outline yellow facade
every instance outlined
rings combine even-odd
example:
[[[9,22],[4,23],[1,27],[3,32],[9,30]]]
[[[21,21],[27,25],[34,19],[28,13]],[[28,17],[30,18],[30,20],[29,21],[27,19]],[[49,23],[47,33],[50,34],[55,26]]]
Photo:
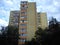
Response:
[[[40,20],[40,22],[39,21],[37,23],[38,24],[38,27],[41,27],[42,29],[44,29],[48,27],[47,14],[43,12],[43,13],[38,13],[37,15],[39,16],[37,19]],[[39,17],[41,17],[39,18]]]
[[[36,3],[34,2],[30,3],[32,2],[28,3],[27,14],[27,40],[31,40],[35,35],[36,27]]]
[[[15,20],[16,23],[16,18],[14,15],[18,15],[17,20],[18,18],[18,22],[17,22],[19,26],[19,39],[20,37],[18,44],[21,45],[19,44],[24,44],[26,40],[29,41],[30,41],[33,37],[34,39],[35,33],[38,27],[42,27],[40,28],[45,29],[47,26],[48,28],[47,15],[46,13],[37,13],[36,8],[36,2],[32,2],[22,1],[20,5],[21,7],[20,6],[20,11],[12,11],[10,12],[10,16],[9,25],[15,25],[17,24],[13,22]],[[22,30],[23,30],[23,31],[22,32]]]
[[[20,9],[20,13],[19,24],[19,35],[23,34],[27,34],[24,36],[23,35],[18,37],[20,38],[18,44],[24,44],[24,43],[23,39],[29,41],[33,38],[34,38],[36,29],[37,28],[36,25],[37,25],[36,22],[36,3],[34,2],[30,3],[32,2],[23,2],[27,4],[25,4],[24,5],[22,1],[21,8],[20,7],[21,11]],[[25,29],[26,32],[21,32],[22,29]],[[23,26],[20,24],[23,24],[27,26]],[[22,9],[23,8],[24,6],[24,9]],[[24,19],[24,23],[23,21]],[[21,40],[22,40],[22,41],[21,42]]]

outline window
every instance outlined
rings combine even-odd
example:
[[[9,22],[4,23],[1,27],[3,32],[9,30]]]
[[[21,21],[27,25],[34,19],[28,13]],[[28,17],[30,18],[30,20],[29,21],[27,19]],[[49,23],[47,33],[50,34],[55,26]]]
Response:
[[[22,23],[22,21],[19,22]]]
[[[38,18],[38,22],[40,22],[40,18]]]
[[[40,22],[40,20],[37,21]]]
[[[21,9],[22,8],[27,8],[27,5],[22,5]]]
[[[20,39],[21,42],[25,42],[25,39]]]
[[[21,7],[22,10],[25,9],[29,8],[26,6],[25,7]]]
[[[21,14],[25,14],[25,12],[21,12]]]
[[[21,12],[21,14],[25,14],[26,16],[27,12]]]
[[[37,16],[40,18],[40,15]]]
[[[20,18],[25,18],[23,16]]]
[[[16,19],[12,21],[15,23],[18,23],[18,19],[15,18]]]
[[[25,5],[25,8],[27,8],[27,5]]]
[[[17,25],[18,25],[18,23],[14,23]]]
[[[20,36],[27,36],[27,34],[22,34],[24,33],[20,34]]]
[[[21,24],[21,26],[27,26],[27,24]]]
[[[22,27],[21,32],[26,32],[26,30],[27,29],[23,28]]]
[[[25,30],[23,27],[21,30]]]
[[[27,22],[27,20],[23,21],[26,22]]]
[[[27,1],[21,1],[21,4],[27,4]]]
[[[24,20],[21,21],[24,23]]]
[[[22,20],[19,22],[23,23],[28,21],[27,20]]]
[[[24,20],[19,21],[22,23],[24,23]]]
[[[19,15],[20,14],[15,14],[14,17],[18,17]]]
[[[27,18],[27,16],[21,16],[21,18]]]
[[[23,4],[22,7],[25,7]]]

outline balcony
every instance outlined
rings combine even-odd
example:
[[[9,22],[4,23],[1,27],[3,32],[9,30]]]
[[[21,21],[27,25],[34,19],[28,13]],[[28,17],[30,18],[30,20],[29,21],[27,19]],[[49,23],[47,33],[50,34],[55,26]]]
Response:
[[[21,12],[27,12],[27,10],[23,9],[21,9]]]
[[[20,24],[27,24],[27,22],[21,22],[20,20]]]
[[[23,42],[19,41],[18,44],[21,45],[25,44],[25,42]]]
[[[21,1],[21,4],[27,4],[29,2],[25,1]]]
[[[27,6],[27,2],[26,4],[21,4],[21,6]]]
[[[25,31],[21,32],[23,31],[20,31],[19,34],[27,34],[27,32]]]
[[[27,4],[21,4],[21,9],[23,9],[27,10],[28,7]]]
[[[24,39],[28,38],[26,37],[28,36],[19,36],[19,38]]]
[[[27,15],[27,12],[21,12],[21,15]]]
[[[21,16],[27,16],[27,14],[21,14]]]
[[[27,26],[20,26],[20,28],[27,28]]]
[[[26,18],[20,18],[21,22],[22,20],[26,21],[28,19]]]

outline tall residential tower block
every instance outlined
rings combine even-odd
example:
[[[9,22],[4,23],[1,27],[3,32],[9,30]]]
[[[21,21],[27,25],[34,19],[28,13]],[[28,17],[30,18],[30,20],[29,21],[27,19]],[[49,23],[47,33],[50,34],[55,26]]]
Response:
[[[9,24],[9,25],[14,26],[18,26],[19,19],[18,21],[20,13],[20,12],[21,11],[11,11],[10,13]]]
[[[20,7],[20,11],[11,11],[10,16],[9,25],[12,25],[17,26],[18,24],[19,32],[19,36],[20,40],[19,38],[18,43],[20,45],[24,44],[26,40],[29,41],[33,38],[34,38],[35,34],[36,31],[38,27],[42,27],[40,28],[45,29],[47,27],[48,27],[47,17],[46,13],[37,13],[36,8],[36,2],[33,2],[21,1]]]
[[[20,37],[19,43],[21,44],[25,42],[25,40],[29,41],[30,40],[34,37],[35,33],[35,32],[37,28],[36,25],[37,27],[36,20],[36,3],[34,2],[30,3],[32,2],[22,1],[21,4],[20,10],[21,8],[20,13],[20,18],[19,22],[20,20],[19,25],[19,36],[20,34],[19,39]]]

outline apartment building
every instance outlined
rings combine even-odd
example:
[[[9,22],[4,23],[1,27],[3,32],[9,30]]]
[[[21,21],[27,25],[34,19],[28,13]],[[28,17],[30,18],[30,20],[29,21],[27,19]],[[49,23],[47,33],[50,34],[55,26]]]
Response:
[[[38,13],[37,14],[37,29],[39,27],[43,29],[47,28],[48,26],[47,15],[45,12],[40,12]]]
[[[11,11],[10,13],[9,24],[10,25],[14,26],[18,26],[18,21],[20,20],[18,20],[20,13],[21,12],[17,10],[15,11]]]
[[[36,22],[36,4],[37,3],[33,2],[22,1],[21,4],[20,10],[21,8],[20,13],[20,18],[19,22],[20,20],[19,25],[19,35],[20,41],[19,39],[19,44],[24,44],[26,39],[27,41],[31,40],[33,38],[37,27],[35,26],[37,25]]]
[[[34,39],[35,33],[38,27],[42,27],[40,28],[45,29],[48,25],[47,18],[47,14],[45,13],[37,13],[36,8],[36,2],[33,2],[21,1],[20,7],[20,11],[11,11],[10,14],[9,25],[14,25],[14,26],[18,25],[19,27],[18,26],[19,30],[19,37],[18,44],[21,45],[25,44],[26,39],[28,41],[30,41],[33,37]]]

